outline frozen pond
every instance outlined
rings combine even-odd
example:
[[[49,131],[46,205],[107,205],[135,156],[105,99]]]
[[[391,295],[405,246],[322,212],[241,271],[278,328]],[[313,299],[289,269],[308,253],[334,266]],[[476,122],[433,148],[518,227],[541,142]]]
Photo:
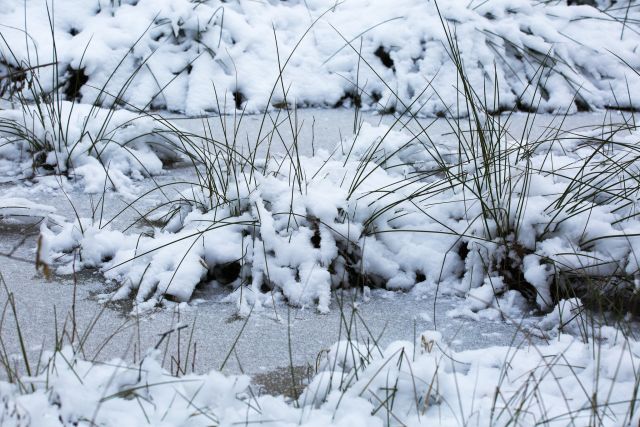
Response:
[[[435,143],[457,141],[455,133],[458,129],[456,121],[442,118],[415,118],[404,116],[398,119],[392,115],[381,115],[369,112],[359,112],[357,118],[353,110],[341,109],[302,109],[288,115],[283,111],[273,112],[265,117],[258,115],[232,116],[205,118],[189,118],[167,115],[177,126],[201,134],[206,132],[218,140],[234,142],[239,150],[245,150],[248,143],[253,149],[256,141],[260,141],[259,148],[263,154],[270,147],[271,152],[282,153],[296,141],[300,155],[311,156],[317,151],[323,149],[329,152],[335,149],[337,142],[352,135],[354,130],[354,123],[364,122],[374,125],[387,125],[414,135],[425,135]],[[631,113],[609,112],[578,113],[569,116],[546,114],[513,113],[510,117],[503,115],[499,118],[502,124],[508,122],[509,135],[516,140],[526,139],[533,140],[544,137],[549,138],[561,130],[581,132],[590,127],[605,126],[610,123],[619,123],[630,120]],[[461,119],[460,125],[463,129],[468,127],[465,119]]]
[[[135,317],[130,315],[131,306],[125,303],[103,304],[99,295],[114,286],[105,283],[98,272],[82,272],[75,278],[68,276],[47,278],[36,272],[34,263],[39,225],[19,225],[3,223],[0,229],[0,269],[9,291],[15,295],[20,329],[30,351],[35,355],[41,347],[50,348],[65,321],[68,329],[74,316],[80,338],[88,330],[84,351],[87,358],[106,360],[116,357],[128,359],[139,358],[141,350],[156,346],[164,332],[181,325],[179,345],[177,333],[169,335],[158,347],[166,352],[165,367],[174,368],[172,360],[199,372],[224,366],[224,371],[259,374],[292,364],[302,371],[308,366],[313,367],[319,354],[337,340],[346,337],[348,328],[352,338],[379,342],[381,347],[394,340],[412,340],[416,333],[437,327],[455,349],[477,348],[523,341],[524,335],[518,332],[518,320],[474,320],[451,317],[446,313],[460,303],[460,298],[436,294],[435,289],[406,293],[375,291],[367,298],[350,294],[333,295],[330,314],[319,314],[312,308],[296,308],[281,304],[252,313],[246,321],[236,316],[236,306],[220,301],[228,293],[228,289],[197,289],[194,302]],[[294,118],[273,115],[260,133],[263,116],[243,116],[234,137],[230,135],[238,118],[226,117],[227,138],[242,147],[257,140],[258,135],[271,134],[271,152],[285,153],[292,140],[296,140],[301,155],[311,155],[318,150],[333,150],[340,138],[353,133],[354,112],[340,110],[299,110]],[[115,193],[108,193],[106,201],[98,211],[99,195],[87,195],[71,183],[65,183],[63,192],[57,179],[49,176],[34,185],[30,182],[7,182],[0,184],[0,192],[7,197],[24,197],[36,202],[56,207],[57,213],[71,220],[75,215],[72,204],[80,217],[99,217],[117,229],[142,227],[136,221],[140,212],[144,212],[166,197],[157,191],[130,206],[130,201]],[[558,127],[567,130],[621,120],[623,116],[616,114],[586,113],[567,117],[537,116],[529,137],[535,138]],[[178,191],[197,178],[189,165],[177,165],[162,175],[137,183],[140,194],[166,184],[165,191]],[[423,119],[420,126],[415,123],[405,124],[411,133],[425,131],[435,142],[455,138],[449,123],[443,119]],[[20,349],[12,316],[5,316],[2,333],[4,344],[15,353]],[[194,132],[203,131],[202,119],[173,118],[173,122]],[[519,114],[512,116],[511,133],[519,138],[528,116]],[[393,117],[362,114],[366,122],[393,124]],[[210,121],[213,136],[224,140],[224,132],[217,117]],[[278,122],[278,133],[269,131]],[[266,139],[259,150],[267,150]]]

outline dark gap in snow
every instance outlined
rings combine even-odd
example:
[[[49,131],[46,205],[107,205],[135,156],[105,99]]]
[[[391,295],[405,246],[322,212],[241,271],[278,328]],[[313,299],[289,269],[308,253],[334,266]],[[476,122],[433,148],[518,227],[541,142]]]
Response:
[[[535,108],[531,105],[527,103],[525,103],[521,97],[517,97],[519,98],[516,98],[516,109],[519,111],[530,113],[534,113],[536,112],[536,108]]]
[[[51,164],[47,161],[47,152],[45,151],[41,151],[35,154],[34,154],[33,158],[34,166],[37,168],[41,168],[46,171],[54,171],[55,169],[55,165]]]
[[[632,112],[630,113],[640,112],[640,109],[630,106],[610,105],[605,105],[605,108],[609,110],[619,111],[624,112]]]
[[[166,293],[163,296],[164,299],[170,302],[177,303],[184,302],[177,297],[173,295]],[[161,303],[163,302],[158,302],[156,305],[157,308],[160,308],[164,306],[165,305]]]
[[[227,285],[235,281],[240,276],[241,270],[241,265],[239,261],[228,262],[230,263],[220,264],[216,264],[210,271],[208,277],[211,279],[215,280],[222,285]]]
[[[491,109],[487,109],[487,113],[492,116],[498,116],[504,113],[506,113],[512,111],[512,109],[508,105],[500,104]]]
[[[67,83],[64,89],[64,93],[67,100],[81,100],[82,97],[80,93],[81,88],[88,82],[89,78],[85,73],[83,68],[75,69],[68,65],[66,72],[67,77]]]
[[[556,276],[551,286],[552,303],[557,304],[560,300],[578,297],[586,308],[598,313],[607,312],[612,315],[622,317],[628,314],[635,316],[640,316],[640,294],[636,290],[634,278],[630,276],[615,275],[606,277],[590,276],[583,274],[567,272],[562,272]]]
[[[289,103],[288,103],[283,100],[279,101],[272,102],[272,107],[276,108],[277,109],[288,109],[291,107]]]
[[[319,249],[321,246],[321,238],[319,229],[316,228],[313,235],[310,240],[314,248]]]
[[[458,252],[457,250],[458,255],[462,261],[465,261],[469,253],[468,242],[463,241],[458,248]]]
[[[77,36],[75,35],[79,34],[79,30],[73,27],[72,26],[69,30],[69,34],[72,36]]]
[[[267,293],[271,291],[272,289],[269,285],[268,283],[264,282],[260,285],[260,291],[263,293]]]
[[[578,112],[588,112],[592,111],[592,110],[588,103],[581,97],[576,97],[574,102],[576,106]]]
[[[246,97],[245,96],[240,90],[236,89],[232,94],[234,99],[235,107],[238,110],[242,110],[242,106],[245,101],[246,101]]]
[[[393,69],[395,72],[394,62],[389,53],[381,44],[376,50],[374,53],[375,56],[379,58],[384,66],[388,68]]]
[[[369,283],[374,283],[374,280],[368,278],[366,273],[363,272],[361,266],[361,251],[359,247],[352,242],[342,239],[336,239],[336,244],[338,251],[338,255],[327,268],[332,277],[333,287],[345,289],[356,288],[361,289]]]
[[[347,91],[333,106],[333,108],[339,108],[344,106],[351,107],[362,108],[362,99],[360,95],[357,91]]]
[[[388,101],[387,103],[380,108],[379,109],[379,113],[383,115],[392,115],[396,113],[397,111],[395,103],[390,102]]]
[[[539,84],[539,93],[543,100],[547,101],[550,99],[550,95],[548,90],[543,85]]]
[[[418,271],[414,274],[416,274],[416,283],[420,283],[425,281],[426,280],[426,276],[423,272],[419,271]]]
[[[13,94],[22,90],[27,82],[27,75],[28,69],[18,68],[0,58],[0,96],[4,96],[7,93],[10,99],[13,95]]]
[[[522,264],[523,258],[533,252],[517,243],[509,245],[508,251],[508,255],[503,257],[496,262],[495,269],[503,278],[508,289],[518,291],[532,305],[536,302],[537,292],[536,288],[525,279]]]
[[[500,272],[503,274],[505,282],[510,290],[516,290],[528,301],[533,304],[536,301],[537,291],[535,287],[525,280],[524,273],[520,267],[512,267],[510,268],[506,268]]]
[[[576,6],[589,5],[587,6],[597,7],[597,2],[594,0],[567,0],[567,5],[571,6],[575,5]]]
[[[373,102],[373,103],[377,103],[382,99],[382,95],[380,92],[373,90],[370,95]]]

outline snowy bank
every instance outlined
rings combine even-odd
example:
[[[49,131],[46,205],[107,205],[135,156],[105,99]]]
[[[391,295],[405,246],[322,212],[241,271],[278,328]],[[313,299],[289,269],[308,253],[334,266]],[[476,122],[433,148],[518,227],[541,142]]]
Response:
[[[0,110],[0,174],[4,181],[27,178],[47,174],[63,174],[69,179],[79,179],[87,192],[98,193],[103,191],[116,190],[124,194],[130,194],[134,181],[161,173],[165,164],[183,159],[184,148],[172,125],[156,116],[126,111],[100,108],[86,104],[76,104],[66,101],[24,105],[19,109]]]
[[[80,2],[72,0],[58,0],[48,5],[41,0],[5,0],[0,8],[0,19],[5,25],[0,46],[0,89],[33,98],[33,75],[37,81],[35,93],[51,91],[56,85],[71,99],[139,108],[159,108],[194,115],[210,112],[230,112],[237,108],[253,112],[286,105],[332,106],[355,103],[382,111],[409,109],[423,115],[466,115],[466,110],[457,111],[459,85],[444,26],[456,35],[458,47],[473,87],[488,97],[487,101],[495,110],[532,109],[544,112],[612,107],[619,108],[640,108],[638,7],[621,2],[598,1],[600,8],[525,0],[469,1],[372,0],[248,1],[133,0]]]

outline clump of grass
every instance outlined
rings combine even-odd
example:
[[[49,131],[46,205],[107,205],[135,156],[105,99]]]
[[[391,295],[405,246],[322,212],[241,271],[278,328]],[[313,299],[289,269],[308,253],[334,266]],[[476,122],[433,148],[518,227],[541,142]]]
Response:
[[[109,160],[106,154],[112,145],[117,145],[134,158],[140,170],[150,175],[143,161],[138,159],[135,146],[146,139],[163,161],[175,161],[183,148],[173,126],[168,126],[161,117],[148,112],[149,104],[140,108],[123,102],[122,97],[131,87],[137,76],[152,56],[153,52],[141,60],[138,65],[115,92],[111,93],[113,80],[144,35],[149,31],[149,26],[117,64],[101,87],[93,87],[83,73],[83,58],[92,45],[87,44],[77,70],[60,70],[52,13],[47,3],[52,47],[52,57],[50,63],[42,64],[35,46],[34,59],[20,60],[4,37],[0,41],[4,43],[3,52],[7,52],[12,58],[0,58],[9,73],[2,80],[2,98],[11,105],[19,107],[20,114],[6,114],[0,117],[0,135],[3,139],[2,144],[23,146],[32,158],[34,172],[53,172],[67,175],[73,171],[75,158],[83,152],[98,159],[109,177]],[[81,86],[88,86],[97,93],[93,100],[81,99],[80,92]],[[123,121],[117,114],[122,105],[137,112]],[[153,125],[143,126],[137,134],[129,132],[127,128],[137,126],[139,122],[145,120]],[[169,85],[159,89],[157,96]]]
[[[507,284],[507,288],[493,288],[498,295],[508,289],[515,289],[543,309],[553,306],[562,296],[558,284],[578,281],[596,283],[607,281],[595,271],[616,261],[587,253],[599,241],[621,238],[620,234],[584,239],[573,249],[580,265],[565,263],[562,253],[543,257],[536,251],[538,243],[553,236],[562,236],[563,224],[582,220],[585,214],[603,207],[621,214],[617,226],[634,220],[638,158],[632,141],[638,130],[632,116],[621,123],[614,123],[600,135],[583,135],[581,131],[561,131],[568,114],[557,114],[544,131],[532,139],[538,120],[537,109],[525,114],[522,134],[514,135],[510,129],[514,112],[500,112],[499,79],[489,80],[491,87],[473,88],[466,73],[464,61],[459,49],[454,27],[441,16],[447,40],[449,53],[458,75],[459,102],[444,117],[459,143],[453,162],[432,139],[427,128],[420,123],[414,113],[415,105],[405,105],[397,95],[398,103],[402,108],[393,124],[413,122],[418,130],[413,135],[435,161],[435,166],[427,170],[418,170],[399,183],[397,189],[409,182],[426,182],[419,191],[383,207],[366,222],[373,225],[378,216],[392,209],[403,211],[401,205],[405,202],[417,203],[451,190],[465,202],[469,227],[462,233],[452,230],[452,234],[459,234],[459,243],[450,249],[467,262],[465,279],[473,287],[480,286],[484,278],[498,276]],[[549,194],[551,202],[543,212],[547,218],[538,231],[524,230],[531,194],[531,181],[540,174],[568,184],[559,194]],[[525,257],[533,257],[549,271],[552,290],[550,295],[526,279],[524,261]],[[375,158],[382,141],[376,143],[362,162],[361,170],[351,185],[354,190],[367,180],[366,165],[374,161],[383,169],[389,168],[387,161],[395,152]],[[533,91],[534,99],[542,100],[544,83],[553,62],[548,56],[540,61],[536,80],[525,91]],[[553,157],[568,150],[577,150],[576,160],[567,166],[554,167]],[[615,268],[615,278],[627,283],[634,283],[638,269]],[[620,310],[620,306],[611,303],[618,298],[600,299],[609,309]],[[629,256],[633,257],[635,236],[628,236]],[[394,231],[433,233],[429,230],[399,230]],[[385,188],[378,191],[386,196],[393,190]],[[584,225],[586,236],[590,222],[590,214]],[[462,118],[452,119],[458,111],[464,113]],[[535,232],[532,244],[527,233]],[[367,67],[374,68],[362,58]],[[578,90],[574,99],[580,99]]]

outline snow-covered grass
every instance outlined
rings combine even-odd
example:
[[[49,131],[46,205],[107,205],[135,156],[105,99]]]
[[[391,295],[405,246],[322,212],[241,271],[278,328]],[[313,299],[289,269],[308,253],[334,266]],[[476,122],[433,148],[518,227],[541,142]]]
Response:
[[[97,268],[121,285],[114,298],[134,297],[138,309],[149,309],[169,301],[189,301],[196,287],[212,283],[229,286],[241,316],[284,298],[295,306],[314,306],[323,313],[330,309],[332,288],[375,287],[420,291],[430,287],[467,296],[467,303],[455,315],[500,317],[536,310],[548,311],[561,299],[579,297],[609,309],[633,310],[639,268],[637,255],[638,132],[633,115],[621,115],[621,121],[570,131],[560,131],[565,116],[560,114],[538,137],[530,137],[539,116],[529,112],[522,134],[513,135],[510,114],[493,115],[499,104],[500,84],[479,90],[470,79],[454,29],[442,18],[449,53],[456,72],[465,118],[447,120],[456,140],[451,145],[433,139],[408,105],[389,127],[363,124],[355,111],[354,134],[341,140],[332,151],[317,151],[313,157],[300,156],[296,110],[265,112],[257,139],[245,151],[236,131],[245,113],[204,121],[201,134],[182,131],[159,117],[95,108],[68,104],[60,122],[74,141],[88,146],[74,162],[88,191],[107,191],[109,182],[122,182],[144,165],[156,165],[151,172],[159,173],[162,165],[149,146],[179,154],[193,166],[198,179],[142,216],[153,226],[140,232],[111,229],[112,220],[79,217],[65,224],[43,225],[39,258],[63,273],[82,268]],[[111,116],[116,130],[98,141],[114,150],[112,157],[91,154],[95,139],[85,125],[101,115]],[[623,307],[610,303],[602,289],[621,288]],[[270,146],[280,139],[286,147],[283,155],[274,155]],[[149,154],[151,160],[134,162],[130,156],[133,151]],[[215,140],[212,127],[224,128],[224,140]],[[38,126],[32,131],[43,139],[52,132]],[[22,143],[11,138],[4,147],[15,150]],[[283,127],[293,137],[283,140]],[[129,148],[132,140],[141,145]],[[152,130],[162,124],[166,130]]]
[[[57,105],[50,103],[24,104],[22,110],[0,110],[0,137],[3,141],[0,147],[0,167],[5,177],[12,176],[16,179],[31,178],[35,176],[49,173],[64,175],[70,179],[80,178],[88,192],[99,192],[104,189],[127,193],[133,181],[161,173],[164,165],[181,159],[182,148],[179,139],[162,120],[146,115],[140,115],[122,110],[107,110],[86,105],[62,101]]]
[[[151,107],[197,115],[207,112],[227,112],[237,108],[257,113],[273,106],[330,106],[354,103],[380,110],[402,109],[402,104],[412,104],[413,111],[428,115],[442,114],[465,115],[457,109],[460,94],[456,91],[456,71],[448,56],[446,35],[440,23],[438,5],[445,20],[455,26],[472,85],[479,88],[494,77],[501,82],[496,110],[533,109],[546,112],[609,107],[639,108],[640,78],[621,64],[638,68],[638,5],[632,1],[593,1],[599,7],[568,5],[563,1],[501,0],[497,1],[461,0],[436,1],[335,0],[242,2],[238,1],[142,0],[78,2],[73,0],[39,1],[5,0],[0,11],[0,20],[4,23],[0,45],[0,77],[4,91],[29,94],[30,72],[40,75],[46,92],[59,86],[71,97],[110,106],[115,102],[137,108]],[[282,72],[288,84],[287,95],[272,92],[272,84]],[[286,66],[277,60],[295,50],[299,52]],[[371,70],[361,66],[360,52],[363,60],[375,66]],[[214,88],[226,97],[217,103]],[[533,95],[535,91],[543,91],[543,100]]]
[[[534,141],[512,141],[507,133],[508,118],[489,116],[477,110],[481,128],[464,130],[462,122],[451,122],[459,136],[459,146],[451,147],[431,142],[427,133],[412,134],[363,124],[356,135],[338,145],[333,153],[319,153],[314,157],[298,156],[294,141],[287,156],[255,160],[239,155],[232,143],[204,144],[195,167],[200,181],[186,187],[177,199],[168,200],[144,216],[155,225],[139,233],[110,229],[110,221],[87,219],[42,228],[42,259],[57,260],[58,271],[69,273],[71,268],[96,267],[121,284],[117,299],[134,294],[137,302],[151,308],[165,299],[188,301],[196,286],[214,282],[230,286],[241,313],[246,314],[252,308],[271,304],[282,295],[293,305],[315,305],[321,312],[329,309],[332,288],[341,287],[379,287],[406,289],[434,286],[469,295],[469,316],[478,311],[495,316],[502,310],[501,303],[527,309],[522,295],[545,311],[560,299],[575,296],[573,284],[618,282],[631,284],[631,296],[637,271],[635,202],[637,157],[637,131],[631,124],[618,124],[602,135],[603,129],[585,130],[578,134],[552,132]]]
[[[425,346],[414,349],[413,343],[397,342],[385,349],[370,352],[363,345],[340,342],[331,349],[323,371],[318,372],[299,400],[291,402],[281,396],[253,395],[247,376],[226,376],[216,371],[203,375],[189,374],[176,379],[160,366],[153,351],[138,365],[130,365],[118,360],[105,364],[89,363],[68,350],[44,355],[42,373],[21,379],[34,390],[20,393],[15,385],[2,383],[3,421],[6,425],[28,426],[85,425],[153,425],[164,426],[187,425],[241,425],[268,424],[282,426],[370,426],[401,425],[484,426],[573,425],[632,426],[638,423],[637,343],[602,344],[597,350],[600,361],[594,358],[591,348],[570,337],[563,337],[549,345],[525,349],[502,347],[457,353],[448,351],[442,343],[431,339],[436,333],[424,333]]]

